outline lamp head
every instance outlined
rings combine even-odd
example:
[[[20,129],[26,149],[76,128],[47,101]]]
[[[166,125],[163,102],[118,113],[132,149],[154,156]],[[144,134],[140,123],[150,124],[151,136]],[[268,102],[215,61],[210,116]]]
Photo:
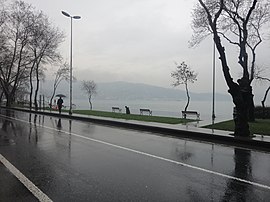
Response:
[[[68,12],[62,11],[62,14],[66,16],[67,17],[71,17],[70,14],[66,13]]]
[[[72,18],[76,19],[80,19],[82,17],[78,16],[73,16]]]

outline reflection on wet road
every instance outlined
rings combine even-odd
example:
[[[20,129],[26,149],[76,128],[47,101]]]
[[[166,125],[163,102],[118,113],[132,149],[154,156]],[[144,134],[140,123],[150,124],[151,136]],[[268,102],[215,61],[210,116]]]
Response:
[[[270,196],[270,154],[262,152],[233,147],[228,147],[210,143],[205,143],[184,139],[177,139],[139,131],[99,125],[88,122],[83,122],[19,112],[11,112],[7,114],[3,110],[0,119],[0,153],[53,201],[183,201],[267,201]],[[5,192],[0,191],[0,197],[6,199],[20,183],[13,179],[11,184],[7,185],[0,181],[0,187],[6,186]],[[25,196],[25,190],[21,187],[22,191],[17,194],[18,199]],[[4,174],[2,162],[0,163],[0,175]]]

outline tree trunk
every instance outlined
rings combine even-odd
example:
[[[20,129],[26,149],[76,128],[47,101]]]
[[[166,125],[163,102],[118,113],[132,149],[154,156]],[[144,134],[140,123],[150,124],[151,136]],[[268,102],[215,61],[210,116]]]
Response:
[[[261,101],[262,105],[262,117],[264,120],[266,116],[265,115],[265,102],[263,101]]]
[[[33,91],[33,73],[36,62],[35,60],[34,60],[30,70],[30,74],[29,78],[30,84],[30,94],[29,99],[30,97],[29,102],[29,106],[31,112],[32,109],[33,100],[32,102]]]
[[[14,93],[16,92],[11,90],[10,92],[10,88],[9,84],[5,84],[4,89],[4,94],[7,101],[6,102],[6,107],[11,107],[11,106],[15,99]]]
[[[0,97],[0,105],[2,102],[4,92],[1,92]]]
[[[262,105],[263,115],[263,119],[267,118],[266,117],[265,112],[265,103],[268,93],[270,89],[270,86],[269,86],[265,93],[263,100],[261,101]]]
[[[248,116],[249,114],[249,120],[248,118],[249,122],[255,122],[255,111],[254,98],[253,100],[254,95],[252,93],[251,95],[251,99],[249,103],[249,108],[248,106],[249,111]]]
[[[241,136],[246,137],[250,136],[250,134],[248,122],[248,104],[249,100],[248,98],[248,94],[250,91],[248,78],[243,77],[243,78],[238,80],[238,84],[234,82],[231,76],[229,67],[228,66],[226,58],[225,50],[226,49],[222,46],[220,38],[218,35],[218,33],[214,24],[212,24],[214,31],[213,29],[214,35],[214,40],[218,51],[220,56],[219,58],[221,61],[223,74],[226,82],[229,89],[228,91],[231,95],[233,99],[233,103],[235,104],[236,113],[235,122],[235,128],[234,135],[237,136]]]
[[[10,94],[5,93],[6,101],[7,99],[6,103],[6,107],[9,107],[7,108],[11,107],[12,99]]]
[[[38,104],[37,100],[39,88],[39,82],[40,84],[39,75],[39,67],[41,60],[41,59],[40,57],[38,62],[36,62],[36,67],[35,71],[36,75],[36,87],[34,101],[35,107],[35,111],[39,110],[38,109]],[[35,57],[37,57],[36,54],[35,52]]]
[[[248,126],[248,121],[247,116],[248,118],[248,112],[247,108],[240,106],[236,106],[236,111],[234,119],[235,124],[234,135],[237,136],[242,136],[246,137],[250,136],[249,125]]]
[[[89,98],[90,111],[91,109],[92,111],[92,105],[91,98]]]
[[[34,100],[35,110],[36,112],[38,109],[38,100],[37,102],[39,87],[39,79],[37,75],[37,86],[36,87]]]
[[[185,107],[184,111],[187,111],[190,101],[190,98],[188,88],[187,83],[185,83],[186,92],[187,98],[187,103]]]
[[[252,88],[250,85],[249,88],[250,89],[248,95],[248,121],[251,122],[255,122],[255,111],[254,113],[255,109],[254,100],[254,96],[252,92]]]
[[[30,91],[29,100],[30,98],[29,103],[29,108],[31,112],[32,108],[32,102],[33,88],[33,82],[32,78],[33,66],[30,71],[30,78],[29,76],[30,82]]]
[[[234,119],[235,125],[234,135],[237,136],[241,136],[246,137],[250,136],[250,134],[248,122],[248,115],[249,111],[248,107],[250,100],[248,99],[249,97],[249,92],[246,90],[247,88],[245,80],[247,79],[243,78],[238,80],[239,85],[236,84],[229,89],[229,93],[232,95],[233,101],[235,105]]]

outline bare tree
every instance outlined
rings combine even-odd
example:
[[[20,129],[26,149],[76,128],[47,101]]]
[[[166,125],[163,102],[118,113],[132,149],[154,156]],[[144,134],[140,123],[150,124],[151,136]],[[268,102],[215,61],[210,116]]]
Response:
[[[31,5],[19,0],[8,4],[5,0],[0,2],[5,6],[4,14],[1,11],[0,18],[0,84],[3,90],[3,92],[7,100],[7,106],[10,106],[13,101],[14,103],[16,91],[23,84],[27,84],[27,79],[30,83],[30,108],[32,104],[33,80],[36,79],[35,102],[35,106],[37,110],[37,98],[39,87],[40,76],[43,75],[45,70],[44,65],[48,63],[57,62],[60,58],[60,54],[56,52],[59,45],[63,39],[63,34],[58,29],[53,27],[48,21],[48,17],[41,12],[34,9]]]
[[[171,84],[175,87],[184,84],[185,86],[186,93],[187,97],[187,103],[184,109],[186,112],[190,102],[190,97],[188,87],[188,83],[194,83],[197,79],[197,73],[196,73],[192,70],[191,69],[185,62],[182,62],[179,66],[176,62],[176,66],[177,64],[176,70],[171,73],[171,77],[175,80],[173,84]]]
[[[263,109],[263,117],[265,117],[265,102],[267,98],[268,94],[270,90],[270,85],[269,85],[265,92],[264,96],[261,102]],[[259,79],[264,80],[270,82],[270,79],[268,78],[264,78],[262,77]]]
[[[66,64],[61,65],[55,74],[55,77],[53,87],[53,92],[50,98],[50,103],[49,101],[50,110],[52,107],[52,101],[55,95],[57,87],[58,87],[60,83],[64,80],[69,81],[69,76],[70,70],[69,66],[65,63]]]
[[[27,71],[28,71],[27,65],[31,63],[28,58],[29,52],[27,49],[28,40],[30,39],[31,27],[31,18],[32,20],[31,6],[19,1],[15,1],[14,3],[8,6],[8,10],[5,14],[5,19],[1,27],[2,28],[1,37],[4,42],[2,45],[1,57],[0,80],[3,91],[7,100],[7,106],[10,106],[15,99],[15,93],[18,88],[18,85],[29,76]]]
[[[191,45],[197,45],[208,36],[212,34],[218,52],[220,57],[223,73],[226,83],[229,88],[228,92],[231,94],[237,115],[235,122],[235,129],[234,134],[237,136],[249,136],[250,134],[248,122],[248,119],[254,120],[254,106],[252,89],[251,84],[254,78],[254,72],[256,57],[255,50],[262,41],[263,26],[269,22],[270,10],[270,5],[269,0],[262,0],[258,2],[257,0],[235,0],[231,1],[219,0],[198,0],[198,3],[193,12],[193,27],[194,33]],[[230,67],[228,62],[224,44],[229,44],[238,47],[238,62],[242,70],[242,77],[236,80],[237,82],[233,81],[230,71]],[[224,43],[225,41],[230,43]]]
[[[90,107],[90,110],[92,110],[93,106],[92,108],[92,104],[91,100],[93,96],[93,95],[97,94],[97,86],[95,82],[93,81],[82,81],[82,90],[87,94]]]
[[[256,70],[254,78],[259,81],[264,82],[270,82],[270,79],[268,78],[266,72],[265,74],[266,68],[257,68],[257,72]],[[270,90],[270,84],[265,91],[262,101],[261,101],[263,113],[263,118],[265,118],[265,104],[268,94]],[[263,75],[265,76],[262,76]]]
[[[6,47],[5,46],[6,39],[4,35],[3,34],[3,29],[2,25],[4,24],[5,18],[5,13],[6,13],[4,8],[4,4],[3,4],[2,0],[0,0],[0,9],[1,7],[0,12],[0,59],[1,57],[0,62],[0,67],[1,69],[3,67],[3,63],[2,56],[5,51]],[[3,99],[4,92],[2,88],[2,79],[1,79],[2,77],[0,76],[0,83],[1,81],[0,86],[1,86],[0,91],[0,104],[2,103],[2,99]]]
[[[40,75],[42,75],[44,70],[44,65],[49,63],[53,64],[61,61],[61,55],[57,51],[59,45],[63,40],[64,36],[62,32],[61,32],[56,28],[52,26],[48,20],[48,17],[41,12],[35,13],[35,19],[36,23],[32,30],[32,36],[30,44],[30,47],[33,58],[33,64],[31,68],[31,72],[33,71],[35,72],[34,76],[36,80],[36,88],[34,98],[35,109],[38,110],[38,105],[37,98],[39,89],[40,79]],[[32,82],[32,78],[31,79]]]

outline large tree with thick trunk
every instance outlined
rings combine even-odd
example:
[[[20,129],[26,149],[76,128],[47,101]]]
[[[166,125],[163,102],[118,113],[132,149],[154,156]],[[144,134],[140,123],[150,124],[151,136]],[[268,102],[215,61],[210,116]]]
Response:
[[[269,0],[262,0],[260,1],[254,0],[198,0],[198,3],[193,12],[193,27],[194,33],[191,45],[195,45],[199,43],[208,36],[212,35],[216,47],[219,54],[223,73],[226,83],[229,89],[228,91],[231,95],[235,106],[235,129],[234,134],[237,136],[250,136],[248,121],[250,120],[254,120],[254,107],[252,87],[251,85],[254,78],[254,73],[256,58],[256,50],[258,46],[262,41],[263,27],[269,22],[270,2]],[[238,53],[238,63],[242,72],[241,77],[234,81],[230,71],[232,65],[229,64],[227,53],[225,49],[225,45],[232,45],[237,47]]]

